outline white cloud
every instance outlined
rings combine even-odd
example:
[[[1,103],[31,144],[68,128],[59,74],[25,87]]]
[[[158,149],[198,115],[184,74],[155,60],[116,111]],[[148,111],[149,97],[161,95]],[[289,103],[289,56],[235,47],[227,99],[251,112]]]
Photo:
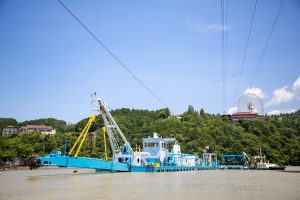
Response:
[[[287,86],[283,86],[285,87],[279,88],[273,91],[273,95],[270,101],[271,102],[266,103],[266,107],[269,106],[277,105],[281,105],[283,103],[287,103],[293,100],[293,99],[295,95],[291,92],[290,93],[287,89]]]
[[[262,99],[266,98],[266,96],[260,88],[250,87],[252,88],[248,88],[244,91],[244,95],[246,93],[251,93],[256,95],[260,98]]]
[[[194,23],[190,20],[185,20],[185,21],[188,25],[191,30],[195,30],[200,32],[201,33],[212,33],[222,31],[222,25],[220,24],[202,24]],[[223,30],[224,29],[226,31],[231,27],[229,26],[224,26]]]
[[[298,110],[296,109],[285,109],[281,110],[273,110],[267,113],[269,115],[278,115],[282,113],[283,114],[296,112]]]
[[[230,108],[229,107],[228,114],[231,114],[237,112],[237,106],[235,106]]]
[[[293,89],[294,91],[299,90],[300,90],[300,75],[297,80],[293,83]]]
[[[266,113],[269,115],[279,115],[280,114],[280,110],[273,110],[271,111]]]
[[[292,90],[289,91],[288,86],[284,86],[280,88],[275,89],[273,92],[271,97],[263,92],[262,89],[254,87],[250,87],[246,89],[243,93],[251,93],[256,95],[260,98],[265,100],[263,101],[268,101],[265,105],[265,109],[266,107],[275,106],[281,106],[282,104],[291,102],[295,99],[300,101],[300,75],[294,83],[293,82]],[[289,113],[294,112],[297,110],[295,109],[283,109],[279,107],[279,109],[274,110],[269,111],[271,112],[267,112],[267,114],[272,115],[277,115],[281,113]],[[238,111],[236,106],[228,109],[228,113],[231,114]]]

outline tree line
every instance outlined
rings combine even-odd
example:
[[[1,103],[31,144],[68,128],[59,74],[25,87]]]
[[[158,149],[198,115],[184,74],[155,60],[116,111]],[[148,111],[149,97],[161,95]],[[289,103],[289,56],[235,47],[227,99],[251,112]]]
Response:
[[[265,121],[253,121],[240,119],[236,124],[231,123],[227,117],[205,113],[203,109],[198,112],[190,105],[187,111],[183,113],[180,117],[172,116],[167,108],[154,111],[129,109],[124,108],[111,111],[112,115],[132,146],[142,146],[142,138],[152,136],[152,132],[156,132],[163,137],[175,137],[181,146],[182,152],[202,155],[204,146],[209,146],[211,151],[216,153],[220,156],[223,153],[234,153],[238,154],[245,152],[250,155],[258,155],[260,150],[266,155],[269,161],[283,164],[300,165],[300,110],[291,114],[284,114],[276,116],[265,116]],[[72,146],[88,121],[88,117],[75,124],[68,124],[64,121],[51,118],[28,121],[19,123],[14,119],[0,118],[0,131],[7,125],[13,125],[18,127],[29,124],[42,124],[49,125],[57,129],[56,135],[47,135],[39,133],[16,133],[10,136],[0,136],[0,159],[5,161],[18,157],[26,158],[33,154],[45,155],[53,150],[58,150],[63,152],[65,142],[68,151]],[[92,125],[84,145],[80,153],[80,156],[104,158],[103,134],[101,129],[104,125],[101,116],[98,115]]]

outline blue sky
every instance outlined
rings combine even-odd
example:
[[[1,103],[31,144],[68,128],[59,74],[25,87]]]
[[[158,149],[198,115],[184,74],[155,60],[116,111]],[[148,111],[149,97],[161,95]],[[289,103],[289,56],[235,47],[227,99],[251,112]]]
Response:
[[[300,108],[300,3],[296,0],[286,0],[254,83],[250,85],[280,1],[258,1],[243,72],[241,78],[238,96],[235,95],[254,4],[254,0],[242,1],[228,0],[228,23],[225,29],[228,35],[228,64],[226,72],[226,103],[224,109],[222,102],[221,29],[221,1],[175,0],[97,1],[61,0],[129,69],[167,104],[175,114],[184,112],[190,103],[197,111],[201,108],[210,113],[222,113],[231,109],[237,104],[238,97],[246,90],[254,92],[261,97],[265,105],[265,111],[274,113],[287,112]],[[120,108],[159,109],[165,107],[152,96],[102,48],[71,16],[57,1],[51,0],[40,1],[36,0],[19,1],[9,0],[1,0],[0,5],[0,66],[1,70],[0,89],[1,94],[0,109],[0,117],[12,117],[20,121],[39,118],[54,117],[74,123],[91,114],[90,93],[96,91],[112,109]]]

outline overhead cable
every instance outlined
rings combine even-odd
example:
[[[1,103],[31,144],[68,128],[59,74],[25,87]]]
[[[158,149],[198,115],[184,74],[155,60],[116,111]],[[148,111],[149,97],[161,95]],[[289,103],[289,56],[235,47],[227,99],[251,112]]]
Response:
[[[279,17],[283,7],[285,0],[281,0],[280,5],[279,5],[273,22],[268,35],[267,38],[265,45],[264,45],[262,53],[259,59],[257,67],[256,67],[254,75],[250,83],[250,86],[252,86],[255,80],[259,70],[268,46],[269,44],[273,33]]]
[[[221,51],[222,52],[221,59],[222,77],[222,102],[223,114],[225,114],[226,100],[226,80],[227,62],[227,31],[228,27],[227,23],[228,9],[228,0],[225,0],[226,2],[226,8],[224,0],[222,0],[221,1],[221,14],[222,28],[222,32]]]
[[[145,84],[124,64],[106,45],[102,42],[100,40],[91,30],[87,28],[87,26],[82,23],[75,15],[66,5],[61,2],[61,0],[57,0],[63,7],[66,11],[67,10],[70,15],[86,30],[98,43],[101,46],[120,64],[138,83],[148,92],[157,100],[163,105],[170,109],[170,107],[156,94]]]
[[[225,114],[225,81],[224,72],[225,74],[224,67],[224,0],[221,0],[221,18],[222,28],[221,32],[222,31],[221,35],[222,39],[221,40],[221,63],[222,79],[222,104],[223,114]]]
[[[241,77],[244,69],[244,65],[245,61],[248,48],[248,45],[252,29],[253,23],[255,17],[255,13],[257,4],[257,0],[255,0],[254,8],[253,9],[251,21],[250,26],[248,31],[248,35],[246,43],[246,45],[243,56],[242,64],[240,70],[239,76],[238,77],[238,81],[237,88],[235,94],[235,98],[236,100],[239,92],[241,79]]]

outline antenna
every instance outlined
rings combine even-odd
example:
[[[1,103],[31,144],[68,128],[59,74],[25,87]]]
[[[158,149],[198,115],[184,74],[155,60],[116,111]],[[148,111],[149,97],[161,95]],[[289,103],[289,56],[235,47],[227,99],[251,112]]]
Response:
[[[94,111],[99,111],[97,104],[97,93],[96,92],[92,92],[91,95],[91,110]]]

